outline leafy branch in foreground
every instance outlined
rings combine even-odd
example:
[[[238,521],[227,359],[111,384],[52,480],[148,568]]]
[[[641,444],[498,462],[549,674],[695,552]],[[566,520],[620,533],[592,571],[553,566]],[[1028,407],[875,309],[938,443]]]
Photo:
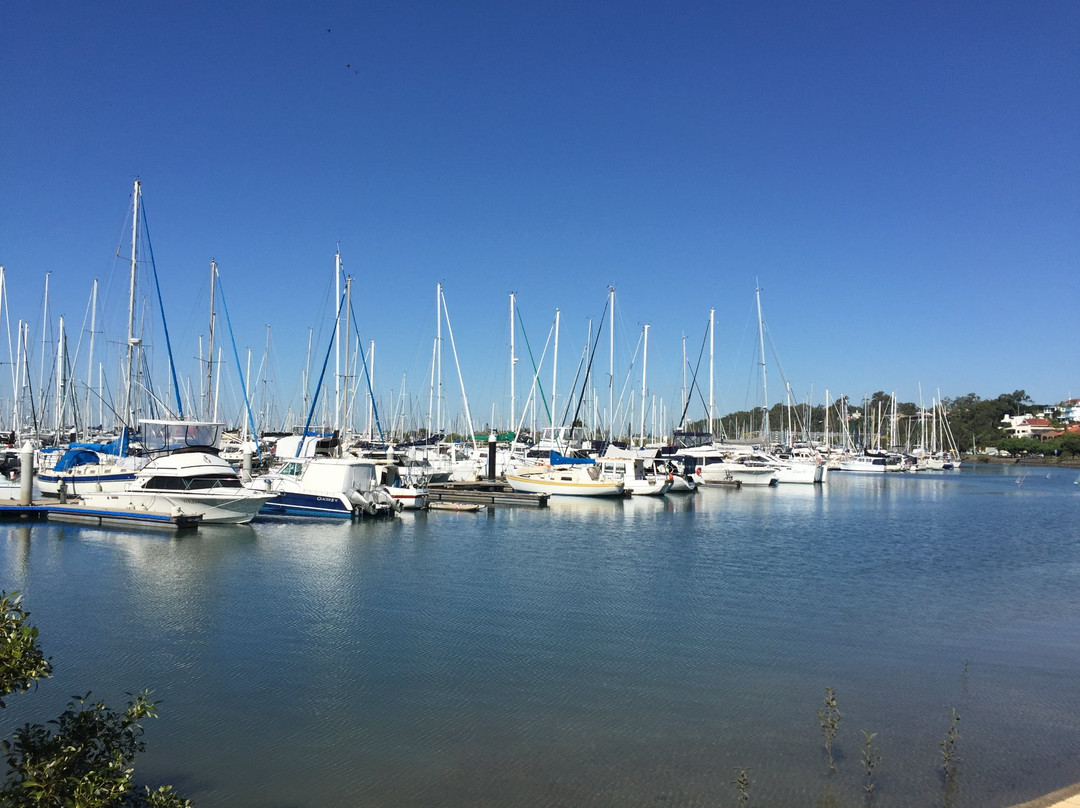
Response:
[[[22,609],[20,592],[16,591],[9,593],[0,591],[0,709],[6,706],[4,699],[8,694],[26,692],[41,679],[50,677],[52,672],[51,662],[44,657],[37,643],[38,629],[27,622],[30,613]]]
[[[90,702],[90,694],[73,697],[64,713],[46,726],[28,723],[16,730],[12,738],[0,740],[0,749],[6,760],[8,770],[0,786],[0,803],[7,808],[75,807],[80,808],[190,808],[191,803],[180,797],[168,786],[140,794],[133,789],[133,763],[136,754],[144,750],[142,720],[157,717],[156,703],[150,700],[150,691],[133,695],[123,713],[110,709],[102,702]],[[52,668],[37,644],[38,630],[26,621],[30,614],[22,608],[18,593],[0,593],[0,698],[30,689],[38,680],[51,676]]]

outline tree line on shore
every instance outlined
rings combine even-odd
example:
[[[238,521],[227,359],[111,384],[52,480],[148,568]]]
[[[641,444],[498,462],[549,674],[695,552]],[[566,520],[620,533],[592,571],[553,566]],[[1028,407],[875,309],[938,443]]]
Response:
[[[1080,433],[1067,433],[1051,439],[1009,437],[1002,427],[1003,416],[1041,413],[1053,410],[1053,405],[1036,404],[1023,389],[984,400],[974,393],[942,400],[941,405],[959,449],[966,452],[992,447],[1014,454],[1056,454],[1068,457],[1080,456]],[[914,402],[892,402],[892,396],[880,390],[857,403],[844,397],[829,406],[787,405],[777,403],[768,410],[768,422],[772,433],[787,433],[789,425],[796,441],[802,435],[824,436],[828,430],[835,442],[842,431],[844,417],[856,445],[864,445],[868,424],[880,433],[893,411],[898,419],[909,424],[901,433],[901,441],[909,446],[918,440],[918,417],[922,408]],[[761,434],[764,412],[760,409],[732,412],[720,419],[716,433],[722,431],[729,438],[740,438]],[[690,429],[707,431],[707,418],[689,425]]]

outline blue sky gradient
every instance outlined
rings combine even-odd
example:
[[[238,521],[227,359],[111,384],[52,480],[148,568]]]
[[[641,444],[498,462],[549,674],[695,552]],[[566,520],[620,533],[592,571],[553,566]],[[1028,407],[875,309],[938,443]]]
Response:
[[[195,378],[199,335],[207,332],[210,258],[218,261],[239,353],[253,352],[253,374],[270,342],[266,380],[284,408],[297,408],[310,331],[319,361],[327,345],[335,249],[356,282],[354,301],[362,339],[376,344],[375,384],[385,412],[403,384],[413,409],[427,409],[436,283],[442,281],[475,424],[509,421],[508,294],[515,291],[529,341],[538,353],[560,308],[560,397],[569,390],[592,318],[598,324],[609,285],[617,287],[615,388],[641,394],[641,357],[631,363],[643,324],[649,323],[648,399],[679,410],[683,337],[695,362],[711,307],[716,309],[716,395],[719,414],[761,404],[754,289],[762,288],[771,402],[784,395],[777,358],[797,400],[895,391],[903,401],[976,393],[984,398],[1023,388],[1039,403],[1080,395],[1075,306],[1080,294],[1080,9],[1076,2],[729,2],[394,3],[6,3],[0,10],[0,263],[7,269],[9,317],[28,321],[39,362],[45,273],[50,273],[50,329],[63,314],[69,340],[76,341],[94,277],[102,279],[102,325],[114,339],[126,328],[126,244],[132,180],[140,178],[175,353],[185,378]],[[447,342],[442,367],[448,408],[458,409],[460,396]],[[531,378],[519,336],[518,406]],[[607,333],[595,366],[607,373]],[[116,364],[116,344],[97,361]]]

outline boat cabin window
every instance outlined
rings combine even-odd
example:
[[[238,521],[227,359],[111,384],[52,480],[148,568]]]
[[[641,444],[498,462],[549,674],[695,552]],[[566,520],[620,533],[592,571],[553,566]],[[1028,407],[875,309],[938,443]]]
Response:
[[[229,488],[238,489],[242,487],[239,478],[234,475],[220,474],[222,475],[202,475],[195,477],[189,478],[189,483],[188,490],[207,490],[221,488]]]

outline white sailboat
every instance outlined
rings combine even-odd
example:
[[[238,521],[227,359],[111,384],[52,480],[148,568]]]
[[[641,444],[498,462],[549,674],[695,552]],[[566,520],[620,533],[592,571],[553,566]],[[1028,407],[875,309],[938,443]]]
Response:
[[[131,382],[134,362],[133,351],[136,341],[134,327],[137,264],[140,246],[138,238],[141,200],[141,182],[135,179],[134,185],[129,288],[128,332],[124,403],[120,414],[123,421],[120,434],[115,440],[71,443],[48,467],[39,467],[38,480],[39,489],[44,496],[80,495],[104,491],[122,491],[135,482],[137,471],[148,462],[149,457],[130,454],[130,427],[134,426],[132,415]],[[97,281],[93,288],[92,307],[96,316],[97,298]]]
[[[603,474],[595,460],[562,457],[553,451],[550,464],[525,467],[505,476],[506,482],[515,492],[547,494],[551,496],[598,497],[621,497],[625,495],[625,486],[622,478]]]

